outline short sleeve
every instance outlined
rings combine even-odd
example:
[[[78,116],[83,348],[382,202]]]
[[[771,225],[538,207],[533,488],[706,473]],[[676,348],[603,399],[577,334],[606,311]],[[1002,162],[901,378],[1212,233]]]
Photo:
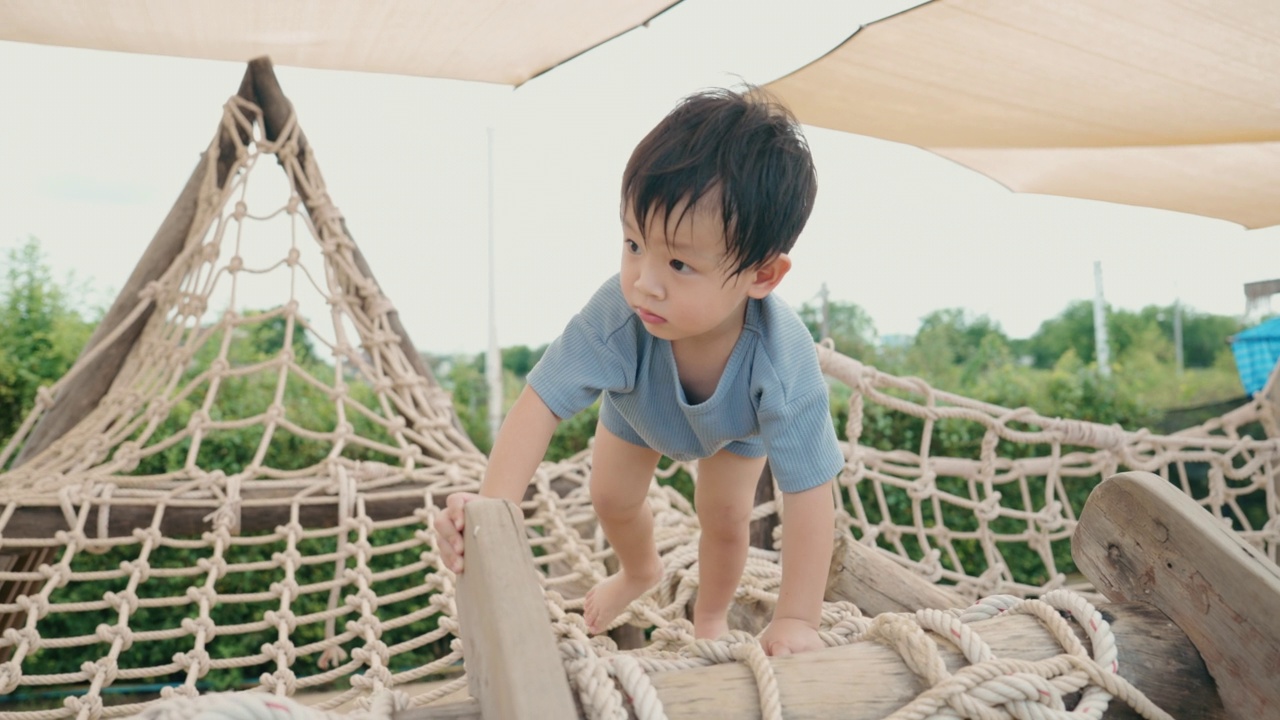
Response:
[[[771,294],[766,300],[761,322],[767,350],[760,358],[755,368],[754,392],[758,392],[757,416],[770,467],[779,486],[785,492],[799,492],[816,487],[836,477],[844,467],[845,459],[839,444],[831,414],[828,390],[813,341],[797,314]]]
[[[572,318],[561,335],[550,344],[543,356],[528,375],[527,382],[557,418],[566,419],[589,407],[604,391],[628,392],[634,387],[635,369],[635,333],[628,333],[625,318],[630,313],[618,314],[613,295],[620,295],[615,278],[612,287],[607,283],[578,314]]]
[[[824,383],[820,388],[797,399],[790,399],[772,407],[762,408],[759,418],[762,436],[771,469],[782,492],[795,493],[816,487],[836,477],[843,467],[845,460],[839,445],[830,413],[828,396]]]

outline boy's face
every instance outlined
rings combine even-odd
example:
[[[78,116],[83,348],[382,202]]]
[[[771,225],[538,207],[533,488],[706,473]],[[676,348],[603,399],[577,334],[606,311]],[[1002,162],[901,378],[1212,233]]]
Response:
[[[765,297],[776,283],[760,283],[758,270],[748,270],[730,278],[724,224],[720,217],[718,203],[705,199],[684,216],[678,226],[668,225],[666,216],[655,216],[646,224],[637,218],[629,201],[624,208],[621,274],[622,294],[649,332],[657,337],[672,341],[691,339],[713,339],[720,333],[737,333],[742,325],[747,299]],[[678,205],[672,212],[672,217],[679,217],[683,207]]]

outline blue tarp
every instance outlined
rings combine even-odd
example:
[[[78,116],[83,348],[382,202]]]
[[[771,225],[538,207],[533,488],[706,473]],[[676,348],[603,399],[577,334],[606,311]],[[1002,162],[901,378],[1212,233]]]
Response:
[[[1231,346],[1244,390],[1251,396],[1263,389],[1272,371],[1280,357],[1280,318],[1275,318],[1236,334],[1232,339]]]

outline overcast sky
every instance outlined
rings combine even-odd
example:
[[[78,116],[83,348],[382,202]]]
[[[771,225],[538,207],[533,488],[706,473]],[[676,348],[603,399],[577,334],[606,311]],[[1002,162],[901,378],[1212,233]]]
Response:
[[[547,343],[618,264],[618,182],[631,148],[680,97],[701,87],[772,80],[834,48],[862,24],[912,5],[909,0],[851,3],[817,0],[792,1],[781,16],[774,5],[701,0],[683,3],[651,23],[516,89],[471,83],[277,67],[278,78],[313,146],[331,194],[418,347],[436,353],[481,351],[487,342],[488,128],[494,128],[493,214],[497,251],[498,334],[501,345]],[[1280,229],[1248,231],[1225,221],[1099,202],[1011,193],[980,175],[917,148],[809,127],[820,185],[817,207],[793,254],[794,268],[778,292],[794,306],[814,299],[825,281],[834,300],[856,302],[869,312],[881,334],[915,333],[922,315],[951,306],[990,316],[1013,337],[1026,337],[1072,302],[1093,297],[1093,261],[1102,261],[1108,302],[1122,309],[1181,301],[1197,311],[1236,315],[1245,311],[1242,283],[1280,277]],[[36,236],[59,278],[72,273],[106,304],[130,273],[216,129],[223,103],[239,87],[241,64],[118,54],[0,42],[0,88],[7,99],[0,117],[0,252]]]

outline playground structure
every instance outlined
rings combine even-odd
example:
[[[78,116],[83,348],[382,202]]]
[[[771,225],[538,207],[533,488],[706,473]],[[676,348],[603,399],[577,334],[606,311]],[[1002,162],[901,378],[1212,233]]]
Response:
[[[1005,409],[940,392],[915,379],[891,377],[821,346],[818,350],[825,372],[852,390],[833,570],[823,628],[828,650],[770,661],[750,638],[772,607],[780,577],[774,541],[779,504],[767,475],[760,485],[756,542],[740,591],[733,639],[694,643],[685,611],[697,590],[696,519],[682,495],[658,482],[650,490],[667,577],[619,618],[611,639],[588,638],[577,614],[583,592],[607,573],[610,553],[594,526],[585,489],[590,453],[540,468],[520,513],[498,503],[473,506],[467,543],[493,543],[459,580],[439,565],[428,524],[448,493],[477,488],[485,460],[455,424],[450,405],[414,348],[327,192],[315,158],[266,61],[254,61],[182,195],[73,371],[47,392],[0,460],[0,568],[0,693],[68,683],[85,688],[56,711],[0,712],[5,718],[118,717],[166,705],[109,705],[106,689],[141,680],[172,682],[161,699],[194,709],[210,675],[262,665],[261,690],[295,698],[344,680],[350,688],[308,706],[399,717],[691,717],[697,715],[788,717],[921,717],[944,710],[970,717],[1036,716],[1034,712],[1120,717],[1126,703],[1147,716],[1264,717],[1280,703],[1271,674],[1280,664],[1280,635],[1271,616],[1280,606],[1280,493],[1275,480],[1278,430],[1273,389],[1216,421],[1168,437]],[[921,446],[884,451],[858,443],[871,406],[921,422]],[[200,449],[204,437],[250,429],[257,449],[238,472],[207,471]],[[217,407],[219,386],[254,376],[273,378],[278,391],[269,406],[232,418]],[[235,308],[238,285],[276,271],[288,279],[290,298],[276,310],[252,315]],[[235,336],[272,319],[286,324],[279,354],[246,364],[227,354]],[[961,423],[980,428],[984,440],[976,458],[934,457],[929,442],[942,426]],[[289,181],[275,209],[257,213],[248,181],[258,162],[275,156]],[[270,467],[267,449],[288,435],[324,442],[331,452],[304,467]],[[338,410],[335,424],[319,428],[282,403],[286,387],[309,387]],[[332,376],[318,377],[299,364],[291,339],[303,331],[332,355]],[[280,222],[290,240],[282,253],[262,260],[252,223]],[[58,634],[59,619],[82,612],[102,617],[93,635]],[[1007,562],[1011,547],[1030,548],[1042,570],[1033,578]],[[416,681],[444,674],[465,656],[467,675],[410,695]],[[301,313],[303,292],[321,295],[331,328]],[[262,637],[259,651],[230,657],[219,640]],[[33,660],[62,652],[69,662],[61,673],[29,672]],[[144,647],[184,647],[163,661],[137,661]],[[74,589],[105,580],[116,587],[99,598],[77,597]],[[180,458],[162,472],[137,471],[175,447]],[[225,612],[236,605],[258,609],[248,621],[228,622]],[[161,561],[178,549],[199,557],[184,567]],[[402,664],[430,644],[441,649],[430,661]],[[1001,453],[1010,444],[1039,447],[1031,456]],[[1063,572],[1067,546],[1084,577]],[[104,553],[115,566],[87,568],[93,553]],[[141,627],[172,607],[168,627]],[[164,422],[180,411],[186,420],[166,436]],[[1090,506],[1080,515],[1079,496],[1096,484]],[[1265,438],[1241,431],[1256,422]]]

